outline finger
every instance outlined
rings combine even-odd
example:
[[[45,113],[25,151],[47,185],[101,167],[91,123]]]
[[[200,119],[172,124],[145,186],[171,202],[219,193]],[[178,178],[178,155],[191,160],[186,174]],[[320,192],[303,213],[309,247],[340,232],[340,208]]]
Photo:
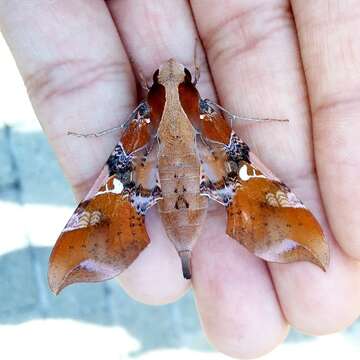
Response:
[[[359,262],[350,258],[344,254],[329,232],[325,230],[325,234],[330,242],[331,249],[330,258],[330,266],[325,274],[311,264],[305,263],[296,263],[286,266],[279,264],[271,264],[270,266],[277,293],[281,302],[283,311],[290,324],[298,330],[310,335],[323,335],[343,330],[357,319],[359,314],[360,292],[360,269]],[[316,205],[310,202],[309,206],[322,225],[327,224]]]
[[[157,213],[157,209],[151,209],[146,216],[146,226],[151,242],[147,248],[135,262],[123,273],[118,278],[119,282],[127,293],[133,298],[139,301],[147,304],[156,305],[165,304],[173,302],[180,298],[189,288],[190,282],[184,279],[182,275],[181,263],[177,252],[172,244],[167,237],[159,217]]]
[[[227,354],[246,357],[258,355],[271,349],[282,340],[286,333],[287,327],[282,316],[268,273],[262,263],[250,257],[246,257],[246,253],[239,248],[234,252],[236,247],[225,237],[224,208],[208,216],[208,221],[204,227],[204,233],[194,250],[192,259],[195,296],[205,331],[213,345]],[[194,40],[197,36],[190,10],[185,1],[177,1],[169,2],[164,0],[151,2],[135,1],[111,1],[109,5],[124,43],[135,65],[148,79],[155,68],[163,61],[173,56],[186,65],[192,64]],[[214,92],[207,80],[211,78],[206,72],[206,67],[202,66],[200,85],[201,96],[211,96]],[[139,19],[143,20],[140,26],[134,28],[133,24],[138,23]],[[258,334],[264,332],[265,336],[259,337]],[[212,251],[216,247],[216,256]],[[176,13],[176,21],[173,20]]]
[[[341,246],[350,256],[360,259],[360,228],[358,220],[360,215],[360,207],[353,204],[358,204],[360,200],[360,192],[358,185],[360,158],[359,154],[360,146],[358,139],[360,128],[358,117],[360,106],[358,95],[360,84],[360,79],[358,70],[360,58],[360,41],[356,35],[360,21],[356,15],[360,11],[359,2],[347,0],[340,2],[332,0],[327,2],[312,2],[304,4],[300,1],[292,1],[296,21],[304,66],[310,97],[311,108],[313,119],[314,143],[317,166],[322,196],[327,214],[332,230]]]
[[[208,54],[209,65],[212,71],[218,94],[224,105],[235,113],[261,117],[289,118],[291,122],[283,124],[275,123],[237,126],[243,136],[248,140],[250,146],[280,178],[292,188],[315,213],[322,222],[330,241],[331,249],[331,263],[329,272],[325,274],[311,264],[303,263],[284,265],[269,265],[284,313],[290,324],[306,332],[325,333],[348,324],[357,315],[358,285],[359,268],[355,263],[347,260],[332,240],[322,212],[312,156],[311,134],[306,91],[297,45],[295,29],[288,2],[284,0],[266,1],[234,1],[224,9],[217,1],[207,2],[193,1],[192,5],[200,34]],[[337,311],[329,316],[329,309],[335,305]],[[349,303],[343,301],[344,298],[356,298]]]
[[[182,63],[194,73],[194,56],[195,44],[197,36],[190,10],[184,0],[177,0],[171,3],[167,1],[156,0],[148,4],[142,0],[128,1],[109,0],[108,4],[124,44],[136,70],[144,75],[147,79],[151,79],[155,69],[161,64],[170,58],[176,58],[178,62]],[[203,97],[215,98],[215,94],[211,83],[211,79],[203,51],[201,48],[198,53],[201,72],[200,80],[198,88]],[[175,12],[170,9],[176,9],[180,11],[176,16],[177,21],[173,21]],[[135,25],[140,19],[142,20],[142,26],[133,26],[136,19]]]
[[[232,239],[224,237],[226,229],[225,212],[221,212],[206,221],[204,228],[204,234],[199,240],[193,255],[193,286],[195,291],[197,305],[207,337],[220,351],[237,358],[254,358],[266,353],[282,342],[287,335],[288,329],[277,300],[276,294],[268,275],[265,263],[256,258]]]
[[[28,90],[34,108],[51,144],[58,155],[62,167],[80,199],[92,184],[104,163],[104,155],[110,153],[116,141],[116,134],[94,139],[81,139],[66,135],[71,130],[83,133],[95,132],[118,124],[120,114],[126,114],[134,105],[135,90],[130,66],[106,7],[102,1],[83,1],[39,1],[22,3],[21,1],[0,2],[0,20],[3,33],[13,53]]]
[[[118,125],[127,115],[134,106],[136,100],[135,87],[131,68],[108,10],[103,1],[35,1],[31,2],[13,1],[0,1],[0,21],[3,32],[12,50],[28,89],[33,106],[68,178],[75,189],[79,199],[88,191],[117,141],[118,135],[114,134],[93,139],[82,139],[65,135],[69,130],[85,133],[91,133]],[[179,269],[178,260],[174,261],[173,251],[164,235],[151,232],[151,243],[123,275],[128,281],[123,280],[127,291],[140,301],[151,303],[161,303],[173,301],[183,294],[188,286],[187,282],[179,276],[173,276],[170,282],[166,271],[155,271],[153,263],[159,263],[160,259],[173,259],[167,262],[169,272],[178,274]],[[155,229],[159,228],[159,219],[153,222]],[[151,274],[156,281],[144,281]]]
[[[348,205],[344,200],[348,190],[357,185],[348,183],[353,177],[355,171],[345,159],[351,157],[356,162],[356,142],[354,137],[356,133],[355,114],[356,102],[347,102],[344,98],[355,96],[356,86],[353,75],[356,63],[348,62],[342,55],[347,50],[351,52],[357,47],[345,48],[352,37],[352,23],[347,21],[353,14],[353,7],[347,2],[338,7],[339,3],[332,2],[325,4],[321,2],[315,6],[294,1],[292,2],[309,93],[310,102],[313,118],[314,144],[319,180],[327,216],[336,239],[343,249],[353,256],[358,256],[359,252],[356,239],[358,228],[356,220],[356,207]],[[316,307],[312,306],[315,300],[311,297],[306,297],[301,303],[303,311],[309,313],[308,323],[303,325],[304,330],[312,333],[319,334],[340,330],[353,322],[359,313],[360,288],[359,273],[359,263],[345,256],[339,247],[335,246],[331,256],[330,278],[325,282],[318,282],[319,294]],[[289,307],[289,313],[296,323],[302,323],[300,311],[291,311],[290,307],[294,308],[297,299],[293,298],[294,304]],[[346,171],[346,184],[334,177],[332,169],[336,169],[336,174],[345,173],[345,168],[352,171]],[[301,288],[306,284],[296,281],[287,286]],[[351,200],[356,202],[357,193],[351,190]],[[340,123],[343,119],[348,121],[349,127],[342,126],[345,122]],[[333,146],[340,143],[343,138],[343,146]]]

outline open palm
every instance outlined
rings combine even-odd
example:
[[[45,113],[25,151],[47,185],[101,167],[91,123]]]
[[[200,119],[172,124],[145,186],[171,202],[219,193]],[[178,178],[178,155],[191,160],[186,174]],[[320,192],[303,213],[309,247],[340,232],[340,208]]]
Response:
[[[290,123],[266,123],[234,124],[238,133],[273,172],[292,188],[322,223],[330,245],[330,267],[326,274],[310,263],[265,264],[225,235],[225,210],[215,205],[210,212],[202,234],[193,253],[193,283],[183,280],[177,253],[166,236],[155,209],[151,210],[146,218],[151,244],[133,264],[119,278],[122,285],[131,296],[146,303],[161,304],[176,301],[192,284],[204,329],[210,340],[220,351],[238,357],[256,356],[269,351],[283,340],[287,333],[289,324],[306,333],[321,334],[337,331],[350,324],[360,313],[360,257],[359,193],[357,181],[360,124],[357,118],[360,108],[358,94],[359,87],[360,41],[353,36],[359,27],[360,7],[356,0],[330,1],[273,0],[269,1],[237,0],[200,0],[112,1],[62,0],[13,1],[0,0],[0,24],[22,74],[38,117],[79,200],[88,191],[116,142],[119,134],[114,133],[98,138],[80,138],[67,136],[68,131],[91,133],[118,125],[137,104],[137,89],[134,74],[141,73],[148,79],[161,63],[171,57],[192,68],[195,37],[200,38],[204,47],[200,52],[202,74],[199,85],[200,95],[216,100],[232,112],[248,116],[288,118]]]

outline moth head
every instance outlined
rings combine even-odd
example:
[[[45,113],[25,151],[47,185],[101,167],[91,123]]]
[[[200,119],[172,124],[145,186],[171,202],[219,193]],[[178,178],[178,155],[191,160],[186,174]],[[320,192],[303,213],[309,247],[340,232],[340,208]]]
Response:
[[[178,63],[175,59],[171,58],[163,64],[161,65],[159,69],[155,72],[153,77],[154,83],[158,83],[164,86],[169,85],[167,84],[178,85],[186,81],[191,81],[191,75],[188,69],[185,68],[182,64]]]
[[[190,71],[174,59],[169,59],[168,61],[161,65],[159,69],[154,72],[153,79],[153,84],[151,87],[147,96],[147,101],[151,109],[151,119],[153,123],[158,125],[160,123],[166,100],[166,95],[168,91],[178,90],[179,98],[182,109],[196,128],[198,129],[200,125],[199,101],[200,97],[195,85],[192,81],[192,79]]]

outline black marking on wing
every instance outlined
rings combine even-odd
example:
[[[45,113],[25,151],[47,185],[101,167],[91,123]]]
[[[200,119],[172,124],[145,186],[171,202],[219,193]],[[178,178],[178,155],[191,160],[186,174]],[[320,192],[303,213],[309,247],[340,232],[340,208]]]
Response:
[[[250,150],[249,146],[244,142],[233,132],[231,136],[230,143],[225,148],[230,160],[235,161],[237,164],[241,161],[245,161],[249,163],[250,163],[250,155],[249,157]]]
[[[133,171],[133,167],[132,160],[131,156],[126,154],[120,142],[116,146],[113,152],[110,156],[107,162],[108,167],[110,176],[115,175],[124,185],[128,184],[131,180],[131,172]]]

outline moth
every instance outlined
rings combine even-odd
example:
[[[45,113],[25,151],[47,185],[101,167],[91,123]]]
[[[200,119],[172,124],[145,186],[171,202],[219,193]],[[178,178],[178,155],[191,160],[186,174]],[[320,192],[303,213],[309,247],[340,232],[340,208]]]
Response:
[[[329,261],[329,249],[321,228],[316,219],[289,188],[259,163],[246,144],[233,130],[226,111],[211,101],[200,97],[189,70],[171,58],[153,74],[153,83],[145,98],[135,109],[123,127],[119,141],[94,185],[86,197],[78,206],[60,235],[50,255],[48,276],[50,289],[56,294],[68,285],[78,282],[96,282],[113,278],[129,267],[150,242],[145,225],[145,214],[150,207],[157,205],[166,233],[180,256],[184,278],[191,279],[191,252],[200,234],[210,201],[216,201],[225,207],[227,214],[227,235],[237,241],[255,255],[266,261],[284,263],[299,261],[309,261],[325,270]]]

